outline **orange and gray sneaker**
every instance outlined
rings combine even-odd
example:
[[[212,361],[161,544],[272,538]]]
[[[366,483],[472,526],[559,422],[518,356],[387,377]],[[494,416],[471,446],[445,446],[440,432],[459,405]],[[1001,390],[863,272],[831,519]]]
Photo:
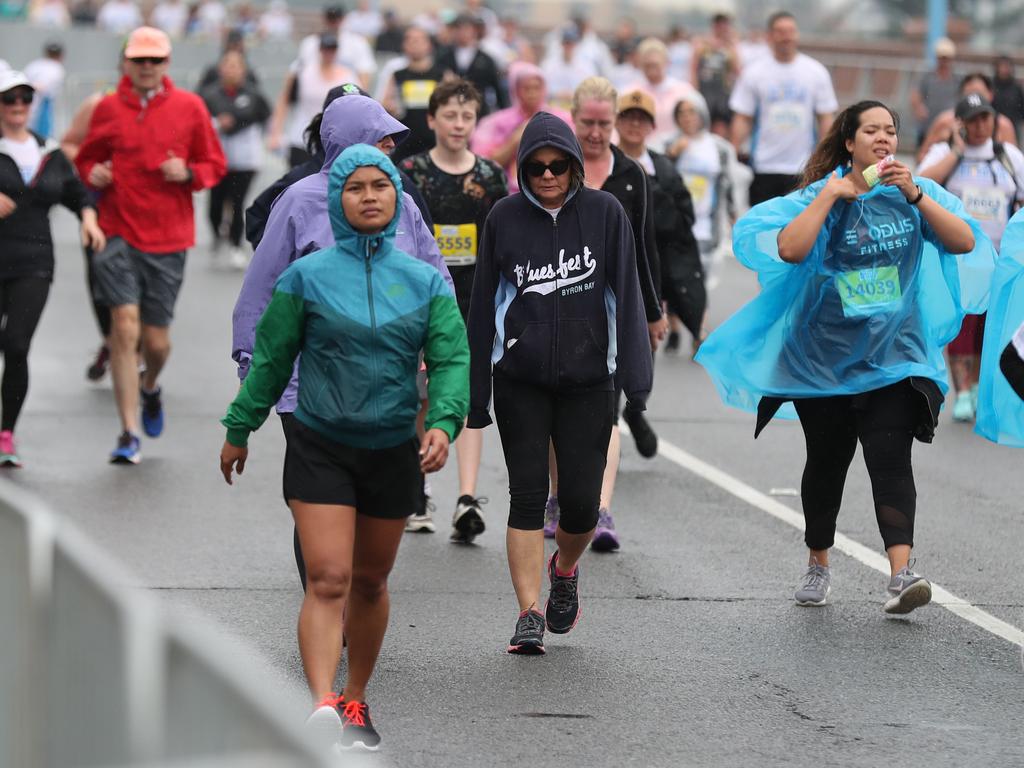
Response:
[[[333,692],[325,695],[317,705],[312,713],[306,721],[306,726],[316,743],[325,751],[332,749],[339,743],[342,735],[342,718],[341,713],[344,702],[344,696]]]
[[[381,739],[371,720],[368,705],[364,702],[350,701],[345,703],[341,712],[342,716],[342,734],[338,745],[341,750],[357,750],[378,751]]]

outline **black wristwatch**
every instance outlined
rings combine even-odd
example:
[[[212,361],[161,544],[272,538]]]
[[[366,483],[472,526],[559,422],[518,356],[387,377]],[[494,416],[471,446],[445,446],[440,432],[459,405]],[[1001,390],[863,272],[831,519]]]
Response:
[[[908,203],[916,206],[923,199],[924,193],[920,185],[916,185],[917,193],[916,197],[907,200]]]

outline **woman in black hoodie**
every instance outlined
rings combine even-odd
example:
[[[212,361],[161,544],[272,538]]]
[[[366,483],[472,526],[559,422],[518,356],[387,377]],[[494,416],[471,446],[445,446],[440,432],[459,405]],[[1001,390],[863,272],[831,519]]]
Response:
[[[0,254],[0,317],[3,323],[0,345],[5,360],[0,395],[2,414],[0,421],[0,466],[22,466],[15,447],[13,432],[28,390],[28,354],[30,343],[46,302],[54,270],[54,252],[49,219],[50,208],[60,203],[82,218],[81,235],[83,244],[98,251],[106,245],[86,190],[58,145],[30,131],[27,126],[34,90],[22,73],[9,70],[0,74]]]
[[[597,522],[601,484],[614,414],[614,382],[617,369],[629,411],[643,411],[651,385],[652,369],[648,332],[637,271],[632,229],[622,206],[607,192],[585,188],[582,150],[571,128],[552,114],[539,112],[524,129],[517,160],[521,193],[498,201],[485,222],[476,269],[469,321],[471,356],[471,407],[467,427],[482,428],[492,422],[488,412],[493,387],[495,413],[509,474],[510,508],[507,546],[510,569],[520,611],[509,653],[542,653],[545,627],[556,633],[570,632],[579,618],[578,561],[592,539]],[[555,536],[558,548],[546,565],[551,588],[544,615],[538,609],[544,563],[543,526],[548,487],[548,443],[554,447],[561,478],[558,494],[561,516]]]

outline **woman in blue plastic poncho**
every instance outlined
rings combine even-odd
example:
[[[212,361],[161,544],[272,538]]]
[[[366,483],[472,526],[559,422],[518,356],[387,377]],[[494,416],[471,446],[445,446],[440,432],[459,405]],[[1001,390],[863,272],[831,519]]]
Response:
[[[871,480],[877,520],[892,569],[884,611],[903,614],[931,601],[930,583],[910,570],[916,498],[911,456],[913,440],[931,441],[947,383],[941,347],[958,332],[965,309],[978,312],[986,300],[992,265],[992,247],[955,198],[929,180],[915,178],[904,164],[892,160],[872,187],[863,173],[897,150],[898,117],[884,104],[868,100],[843,111],[807,163],[801,190],[755,207],[734,228],[734,250],[739,260],[759,272],[763,292],[711,335],[697,355],[727,403],[759,412],[755,437],[787,401],[792,401],[806,437],[807,457],[801,488],[810,563],[795,597],[799,605],[825,605],[830,589],[829,559],[847,471],[860,441]]]

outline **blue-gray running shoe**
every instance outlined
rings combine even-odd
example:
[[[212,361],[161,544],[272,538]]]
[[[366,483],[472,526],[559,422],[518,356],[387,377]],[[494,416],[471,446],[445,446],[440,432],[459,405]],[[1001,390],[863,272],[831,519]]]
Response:
[[[809,566],[794,597],[797,605],[808,607],[826,606],[828,596],[831,590],[831,583],[830,568],[819,564],[814,558]]]
[[[890,599],[885,602],[883,609],[887,614],[906,614],[918,608],[927,604],[931,601],[932,591],[930,583],[925,579],[911,570],[912,562],[892,576],[887,591]]]

